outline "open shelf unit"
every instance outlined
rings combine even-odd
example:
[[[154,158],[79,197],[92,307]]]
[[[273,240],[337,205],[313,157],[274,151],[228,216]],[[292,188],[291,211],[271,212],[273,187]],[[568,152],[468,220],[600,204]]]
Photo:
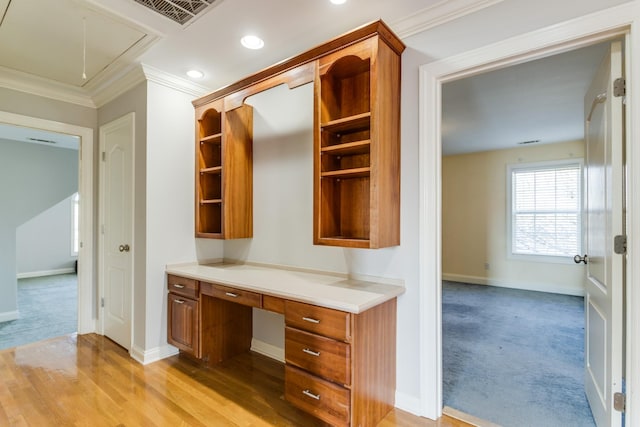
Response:
[[[369,248],[399,245],[399,173],[400,169],[399,106],[399,84],[400,56],[379,37],[374,36],[319,59],[316,81],[316,120],[314,162],[314,244]]]
[[[196,109],[197,124],[196,147],[196,186],[195,231],[196,237],[227,239],[252,237],[252,110],[250,106],[245,105],[230,111],[224,111],[224,101],[220,99]]]

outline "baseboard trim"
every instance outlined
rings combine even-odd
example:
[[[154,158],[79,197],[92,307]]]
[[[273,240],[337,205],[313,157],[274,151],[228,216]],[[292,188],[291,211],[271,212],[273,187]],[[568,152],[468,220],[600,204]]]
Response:
[[[464,422],[472,426],[477,427],[502,427],[499,425],[491,422],[465,413],[449,407],[445,406],[442,413],[448,416]]]
[[[15,320],[19,318],[19,313],[18,309],[13,311],[9,311],[1,313],[0,314],[0,322],[5,322]]]
[[[57,269],[29,272],[19,273],[16,275],[17,279],[50,276],[64,274],[75,273],[75,268],[71,267],[67,268]]]
[[[285,362],[284,349],[254,338],[253,337],[251,344],[251,350],[255,352],[265,356],[279,361],[283,363]]]
[[[395,407],[402,410],[410,413],[417,416],[421,416],[421,403],[419,398],[400,392],[396,390],[395,397]]]
[[[177,348],[167,344],[167,345],[162,346],[147,350],[143,350],[136,346],[133,346],[130,352],[130,356],[135,360],[142,364],[142,365],[146,365],[163,359],[169,357],[173,356],[179,353],[179,351]]]
[[[549,284],[547,287],[537,283],[519,283],[477,276],[471,276],[454,274],[442,273],[442,280],[450,281],[491,286],[516,289],[543,292],[576,296],[584,296],[584,290],[567,287],[563,287],[556,284]]]

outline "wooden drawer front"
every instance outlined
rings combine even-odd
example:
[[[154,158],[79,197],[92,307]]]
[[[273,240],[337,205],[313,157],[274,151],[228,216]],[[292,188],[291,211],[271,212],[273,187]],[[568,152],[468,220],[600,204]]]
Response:
[[[323,378],[336,383],[347,386],[351,384],[351,374],[350,345],[345,343],[288,327],[285,328],[285,356],[286,362],[297,366]]]
[[[200,358],[199,349],[199,305],[198,301],[192,299],[186,298],[181,295],[173,293],[168,293],[168,342],[181,350]]]
[[[340,311],[316,306],[287,300],[285,304],[285,321],[287,325],[293,327],[347,342],[351,341],[350,313]]]
[[[184,278],[179,276],[172,275],[168,275],[167,282],[169,291],[192,298],[197,299],[198,295],[199,288],[198,283],[196,280]]]
[[[228,287],[216,284],[210,284],[211,287],[203,288],[203,292],[216,298],[230,301],[244,305],[261,308],[262,306],[262,296],[261,294],[230,287]]]
[[[350,394],[349,390],[306,373],[296,368],[287,365],[285,368],[285,399],[301,409],[334,426],[348,426],[350,421]]]
[[[262,309],[282,314],[284,314],[285,310],[284,308],[285,304],[285,300],[284,299],[267,295],[263,295],[263,299],[262,301],[263,305]]]

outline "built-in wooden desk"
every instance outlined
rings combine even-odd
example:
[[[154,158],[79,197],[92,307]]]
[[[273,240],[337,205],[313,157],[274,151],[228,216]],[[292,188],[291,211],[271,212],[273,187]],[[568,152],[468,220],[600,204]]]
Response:
[[[167,267],[168,305],[168,342],[205,363],[214,364],[251,349],[252,333],[252,307],[259,308],[283,314],[285,319],[285,398],[298,407],[333,425],[340,426],[374,426],[394,407],[396,360],[396,297],[404,292],[404,287],[347,279],[338,275],[313,273],[245,264],[216,264],[212,265],[184,265]]]

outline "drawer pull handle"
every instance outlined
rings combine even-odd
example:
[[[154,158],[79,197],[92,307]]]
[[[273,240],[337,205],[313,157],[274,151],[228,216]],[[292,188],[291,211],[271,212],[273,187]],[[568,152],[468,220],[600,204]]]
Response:
[[[308,389],[301,392],[305,395],[316,400],[320,400],[320,395],[318,394],[314,394],[309,390]]]
[[[311,323],[318,324],[320,323],[320,320],[312,318],[307,317],[303,317],[303,321],[304,320]]]
[[[239,295],[231,292],[226,292],[225,295],[233,298],[237,298],[238,296]]]
[[[178,284],[173,284],[173,287],[180,289],[182,289],[186,286]]]
[[[178,299],[174,299],[174,302],[180,304],[182,304],[186,301]]]
[[[320,355],[320,352],[317,352],[312,350],[308,348],[304,348],[302,351],[307,354],[317,357],[321,356]]]

